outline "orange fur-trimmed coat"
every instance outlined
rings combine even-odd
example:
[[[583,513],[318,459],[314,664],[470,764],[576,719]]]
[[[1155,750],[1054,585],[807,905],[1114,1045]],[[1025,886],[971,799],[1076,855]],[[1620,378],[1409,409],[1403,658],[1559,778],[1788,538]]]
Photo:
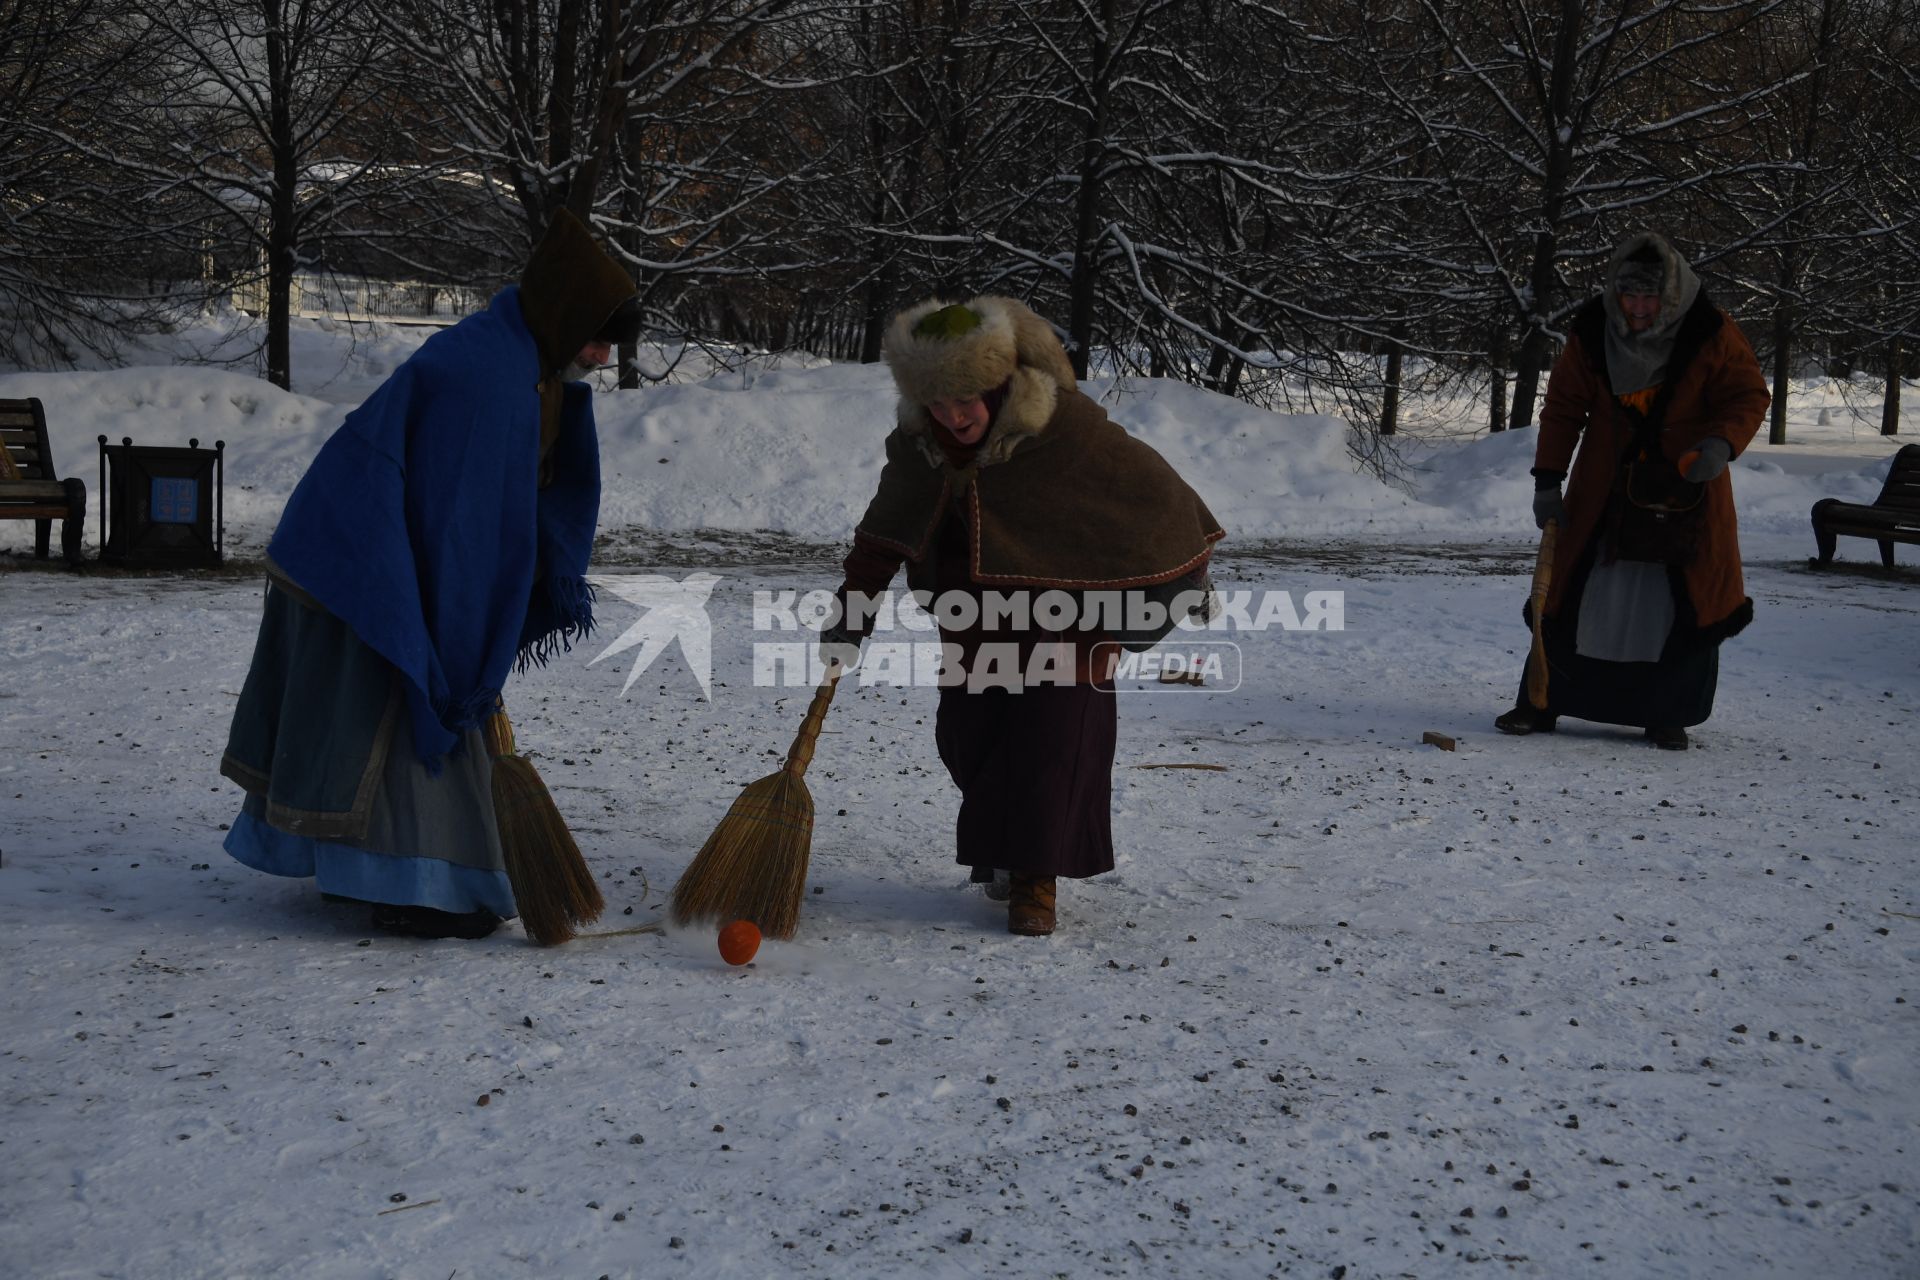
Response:
[[[1606,314],[1598,297],[1577,313],[1570,338],[1553,368],[1541,416],[1534,464],[1538,471],[1568,473],[1565,499],[1567,522],[1557,541],[1546,615],[1558,615],[1576,571],[1598,531],[1621,460],[1632,441],[1632,428],[1618,412],[1604,366]],[[1771,400],[1751,345],[1736,324],[1701,292],[1679,327],[1665,377],[1675,384],[1659,436],[1662,453],[1675,464],[1710,436],[1725,439],[1737,459],[1754,438]],[[1682,572],[1700,639],[1713,642],[1738,633],[1752,619],[1752,601],[1745,595],[1731,478],[1725,471],[1706,484],[1704,521],[1698,553]]]

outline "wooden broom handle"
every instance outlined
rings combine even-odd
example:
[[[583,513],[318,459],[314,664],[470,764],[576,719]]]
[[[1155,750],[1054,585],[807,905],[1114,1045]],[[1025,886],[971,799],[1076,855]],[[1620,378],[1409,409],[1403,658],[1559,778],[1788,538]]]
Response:
[[[796,778],[803,776],[814,755],[815,745],[836,686],[845,669],[838,661],[831,663],[826,677],[816,689],[805,718],[797,734],[784,765],[784,771]]]
[[[1548,700],[1548,671],[1544,640],[1544,610],[1551,582],[1558,521],[1549,521],[1544,528],[1534,570],[1531,593],[1532,619],[1531,659],[1528,665],[1527,688],[1528,700],[1535,710],[1545,711]]]
[[[513,755],[516,750],[512,728],[502,702],[482,723],[483,737],[491,758],[498,759]]]

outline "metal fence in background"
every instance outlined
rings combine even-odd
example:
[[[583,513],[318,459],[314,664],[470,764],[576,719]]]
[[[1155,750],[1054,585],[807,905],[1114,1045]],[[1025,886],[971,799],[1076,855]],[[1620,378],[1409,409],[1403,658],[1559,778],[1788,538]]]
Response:
[[[299,273],[291,281],[289,314],[308,318],[359,321],[377,319],[397,323],[446,325],[484,308],[488,295],[472,288],[337,274]],[[267,311],[268,287],[264,277],[242,283],[232,294],[235,307],[256,316]]]

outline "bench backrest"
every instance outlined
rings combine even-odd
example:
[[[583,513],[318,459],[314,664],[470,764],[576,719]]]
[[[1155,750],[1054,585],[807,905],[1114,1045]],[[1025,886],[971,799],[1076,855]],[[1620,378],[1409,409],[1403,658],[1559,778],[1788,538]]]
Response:
[[[18,471],[20,479],[48,481],[58,479],[53,464],[45,418],[41,403],[37,398],[0,400],[0,440]]]
[[[1896,454],[1887,480],[1875,505],[1912,513],[1920,514],[1920,444],[1910,444],[1902,447]]]

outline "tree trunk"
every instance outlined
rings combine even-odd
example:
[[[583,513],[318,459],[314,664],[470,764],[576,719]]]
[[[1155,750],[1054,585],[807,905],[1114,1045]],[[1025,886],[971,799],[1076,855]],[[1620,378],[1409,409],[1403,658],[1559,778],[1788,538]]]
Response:
[[[1244,373],[1245,361],[1224,345],[1213,344],[1203,385],[1210,390],[1231,397],[1236,396]],[[1234,325],[1230,314],[1223,306],[1214,312],[1214,322],[1219,333],[1232,334],[1234,343],[1244,344],[1256,335]]]
[[[1489,406],[1489,432],[1505,431],[1507,424],[1507,360],[1508,330],[1504,322],[1496,321],[1493,327],[1489,344],[1490,393]]]
[[[1887,373],[1881,429],[1882,436],[1894,436],[1898,434],[1901,390],[1902,336],[1897,333],[1889,339],[1887,346]]]
[[[1793,315],[1791,305],[1783,299],[1775,310],[1772,397],[1770,416],[1769,445],[1787,444],[1786,415],[1790,378],[1793,330]],[[1783,270],[1783,286],[1786,282],[1786,274]]]
[[[1533,424],[1534,407],[1538,392],[1539,372],[1546,353],[1549,338],[1538,308],[1528,316],[1528,326],[1520,348],[1513,391],[1510,425],[1517,430]],[[1551,236],[1543,232],[1542,241],[1551,240]]]
[[[1223,392],[1225,371],[1229,361],[1229,351],[1223,346],[1215,344],[1211,350],[1206,371],[1202,385],[1208,389],[1217,392]],[[1224,331],[1224,317],[1220,322]]]
[[[587,206],[572,205],[571,198],[574,175],[569,165],[573,155],[573,112],[578,75],[577,54],[581,16],[581,0],[561,0],[554,18],[554,33],[552,41],[552,81],[547,104],[547,173],[560,175],[556,183],[550,175],[548,196],[554,206],[566,206],[584,221],[592,198],[589,192]]]
[[[858,361],[864,364],[877,363],[881,357],[882,342],[888,317],[881,296],[881,283],[877,279],[869,282],[866,292],[866,301],[864,307]]]
[[[1517,428],[1532,424],[1539,379],[1551,341],[1547,325],[1553,309],[1558,227],[1572,173],[1574,149],[1578,139],[1572,108],[1585,0],[1560,0],[1560,28],[1557,32],[1545,123],[1549,141],[1541,193],[1540,218],[1528,280],[1526,331],[1521,344],[1510,421]]]
[[[566,195],[567,208],[584,222],[589,222],[606,162],[626,118],[629,81],[626,74],[626,64],[620,50],[621,4],[616,0],[601,0],[598,23],[594,30],[592,53],[596,105],[582,159]]]
[[[1795,322],[1794,303],[1804,263],[1792,246],[1799,219],[1790,211],[1780,232],[1790,245],[1780,254],[1779,301],[1774,318],[1774,370],[1769,435],[1770,445],[1787,444],[1786,417]],[[1798,207],[1807,185],[1805,166],[1813,163],[1820,143],[1821,110],[1824,103],[1824,87],[1842,5],[1838,0],[1821,0],[1820,24],[1812,53],[1811,74],[1807,82],[1805,127],[1798,146],[1793,174],[1787,185],[1788,209]]]
[[[1235,356],[1229,362],[1227,373],[1222,388],[1222,393],[1229,396],[1236,396],[1245,371],[1246,363],[1241,357]]]
[[[297,191],[298,175],[291,102],[293,72],[284,24],[284,12],[278,0],[266,0],[263,9],[267,24],[265,45],[268,67],[270,149],[273,175],[269,199],[266,253],[268,293],[265,377],[283,390],[291,390],[290,349],[290,318],[292,285],[297,253]]]
[[[1076,377],[1086,379],[1092,342],[1097,285],[1098,220],[1101,207],[1101,173],[1107,153],[1106,124],[1110,89],[1111,33],[1115,0],[1100,0],[1098,24],[1093,31],[1092,61],[1088,78],[1089,112],[1080,162],[1068,326],[1068,347]]]
[[[891,298],[891,270],[886,267],[890,250],[877,233],[866,238],[866,278],[861,294],[861,319],[857,358],[862,364],[879,362]],[[866,179],[869,183],[865,213],[869,226],[880,227],[886,216],[887,181],[886,168],[891,139],[879,89],[872,81],[857,88],[866,122]],[[870,4],[862,4],[858,15],[857,38],[862,69],[871,74],[886,60]]]
[[[1379,429],[1381,435],[1396,435],[1401,388],[1403,349],[1399,340],[1390,339],[1388,343],[1384,390]]]

